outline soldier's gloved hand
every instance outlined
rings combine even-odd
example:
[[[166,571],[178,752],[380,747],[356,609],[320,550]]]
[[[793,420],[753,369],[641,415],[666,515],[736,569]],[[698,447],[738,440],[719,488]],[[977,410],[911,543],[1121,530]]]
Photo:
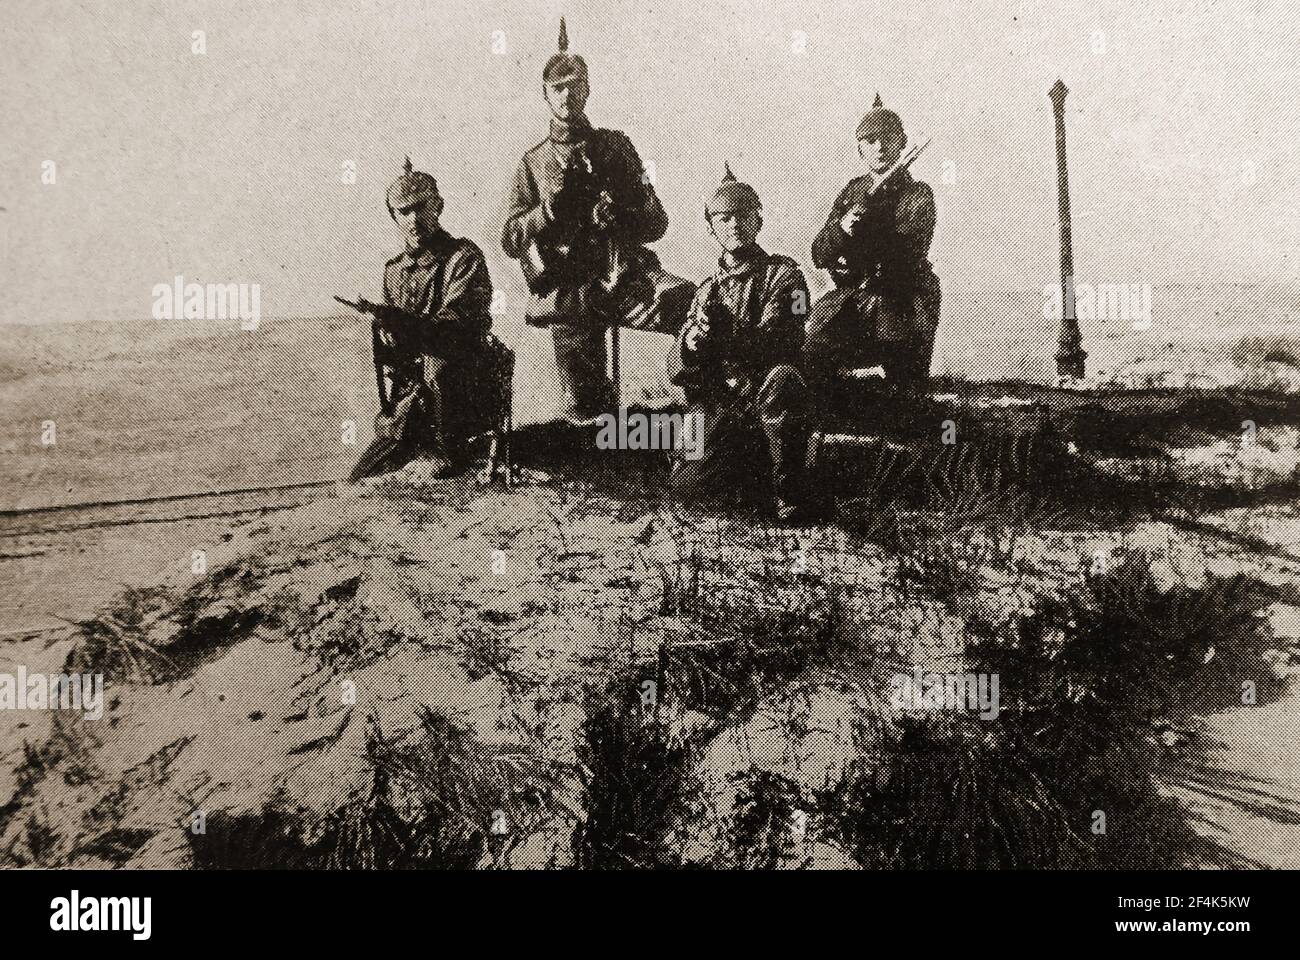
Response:
[[[866,212],[865,207],[858,205],[854,205],[847,210],[840,219],[840,228],[846,235],[851,237],[855,236],[864,219]]]
[[[857,237],[875,235],[887,226],[892,210],[892,206],[887,196],[887,186],[872,194],[864,190],[858,192],[840,219],[840,227],[847,235]]]
[[[387,305],[375,305],[374,314],[377,325],[382,333],[386,336],[390,344],[405,340],[408,334],[411,321],[410,315],[398,308]]]
[[[608,192],[602,192],[592,211],[592,220],[597,229],[606,230],[613,224],[615,217],[615,209],[613,199]]]
[[[723,341],[730,339],[734,328],[734,319],[730,310],[725,304],[717,300],[710,300],[703,305],[702,312],[704,318],[718,340]]]
[[[721,301],[709,300],[702,306],[685,338],[685,346],[701,360],[706,361],[720,358],[725,352],[733,332],[734,322],[729,310]]]
[[[699,318],[688,328],[683,338],[683,346],[685,351],[692,354],[698,354],[706,341],[710,331],[710,327],[706,319]]]
[[[575,151],[563,173],[561,185],[551,198],[551,207],[555,222],[565,225],[580,225],[588,220],[597,201],[590,160],[581,151]]]

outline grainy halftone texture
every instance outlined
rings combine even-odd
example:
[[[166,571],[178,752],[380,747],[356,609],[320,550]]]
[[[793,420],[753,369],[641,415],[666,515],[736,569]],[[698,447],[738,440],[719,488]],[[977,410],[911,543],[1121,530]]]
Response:
[[[522,156],[549,136],[541,67],[557,49],[553,3],[504,4],[36,5],[6,15],[3,62],[5,341],[0,366],[0,862],[6,866],[772,868],[1300,866],[1300,743],[1295,682],[1299,657],[1300,290],[1290,225],[1300,204],[1295,48],[1283,2],[1097,14],[1092,5],[976,3],[861,14],[860,5],[568,3],[568,40],[589,66],[591,123],[627,133],[669,221],[653,248],[668,271],[699,283],[720,268],[703,210],[728,162],[762,199],[762,248],[794,259],[816,304],[833,286],[812,247],[844,185],[867,172],[852,135],[878,94],[924,151],[909,171],[934,197],[933,265],[943,294],[927,381],[901,394],[849,377],[811,399],[811,521],[781,525],[767,518],[768,448],[752,417],[713,505],[673,497],[666,450],[601,448],[596,425],[570,426],[551,334],[524,323],[530,289],[501,242],[508,196]],[[515,484],[432,477],[424,459],[357,486],[339,484],[369,440],[377,408],[368,323],[335,311],[331,296],[379,298],[384,262],[403,244],[383,200],[406,155],[438,179],[447,230],[482,247],[495,292],[492,329],[514,352]],[[685,399],[667,377],[670,336],[622,330],[615,414],[673,414]],[[161,307],[175,283],[257,288],[256,323]],[[1060,77],[1070,88],[1063,111],[1072,228],[1073,304],[1062,295],[1057,133],[1048,90]],[[104,675],[103,710],[50,710],[27,695],[61,673]],[[1062,316],[1075,313],[1085,376],[1057,381]]]

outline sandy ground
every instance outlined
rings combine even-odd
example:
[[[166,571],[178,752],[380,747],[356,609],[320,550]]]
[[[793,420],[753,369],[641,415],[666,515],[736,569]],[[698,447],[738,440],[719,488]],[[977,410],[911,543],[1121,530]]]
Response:
[[[160,583],[194,598],[208,644],[183,678],[164,684],[113,683],[102,721],[37,711],[0,713],[0,805],[18,803],[2,841],[10,846],[34,817],[51,838],[43,861],[82,865],[189,866],[195,859],[184,830],[195,809],[228,817],[253,816],[270,804],[323,817],[366,789],[365,741],[372,725],[390,737],[410,736],[426,703],[465,723],[487,750],[539,753],[558,769],[571,769],[583,687],[633,663],[652,663],[663,641],[690,642],[692,625],[660,613],[675,570],[692,554],[720,590],[761,588],[775,607],[796,602],[803,579],[849,586],[853,618],[873,625],[859,656],[839,666],[861,677],[879,669],[882,650],[901,662],[940,666],[961,656],[963,606],[889,586],[896,559],[833,528],[785,531],[699,515],[687,522],[653,504],[613,499],[586,486],[538,476],[514,491],[425,479],[418,463],[401,474],[358,489],[317,491],[311,501],[253,518],[186,520],[11,538],[0,571],[9,621],[28,624],[2,639],[0,667],[57,670],[73,645],[63,620],[89,616],[127,584]],[[1172,753],[1166,765],[1167,789],[1190,807],[1200,831],[1247,859],[1269,867],[1300,866],[1300,693],[1292,686],[1282,700],[1205,717],[1208,765],[1192,768]],[[1016,609],[1075,583],[1088,559],[1126,549],[1146,550],[1173,579],[1244,570],[1276,585],[1300,582],[1296,511],[1274,507],[1271,522],[1252,512],[1253,534],[1280,547],[1268,556],[1219,537],[1148,523],[1107,533],[1032,531],[1019,539],[1019,576],[983,570],[980,611]],[[845,731],[845,699],[814,700],[817,715],[834,734],[829,743],[791,740],[778,724],[753,719],[716,737],[704,773],[725,806],[728,773],[760,761],[812,783],[855,759],[862,746]],[[502,865],[563,864],[571,819],[529,825],[529,832]],[[23,743],[35,746],[50,739],[80,745],[33,785],[22,785]],[[1277,604],[1269,611],[1282,651],[1300,632],[1300,605]],[[149,639],[165,646],[178,625],[163,614],[147,623]],[[562,778],[556,801],[576,808],[579,784]],[[188,567],[196,543],[207,551],[207,572],[197,578]],[[1205,517],[1208,527],[1240,530],[1242,516]],[[791,702],[777,698],[757,714],[785,718]],[[819,865],[841,865],[841,852],[818,850]],[[814,692],[840,689],[826,677]]]
[[[464,720],[490,749],[535,751],[561,766],[570,763],[583,685],[655,656],[663,640],[691,641],[691,626],[657,612],[685,550],[712,557],[719,588],[767,589],[776,605],[799,594],[783,585],[799,555],[819,583],[859,583],[856,614],[876,626],[854,669],[869,671],[884,651],[904,662],[942,662],[958,654],[966,608],[887,587],[899,560],[823,527],[794,538],[760,527],[698,516],[690,526],[653,504],[613,498],[574,482],[538,479],[511,493],[429,481],[418,469],[357,490],[315,489],[90,511],[0,517],[0,670],[58,671],[74,646],[69,622],[92,617],[130,587],[160,584],[194,604],[206,645],[178,682],[162,684],[114,683],[105,720],[93,722],[44,711],[0,711],[0,810],[9,811],[1,847],[36,820],[51,832],[46,862],[184,866],[194,859],[183,828],[195,808],[239,814],[273,802],[325,812],[364,786],[368,717],[391,737],[410,732],[422,704],[436,704]],[[375,401],[364,330],[351,318],[267,322],[258,333],[122,325],[79,339],[51,330],[25,331],[23,358],[1,364],[3,509],[325,480],[343,475],[368,437]],[[1190,807],[1203,833],[1249,860],[1273,867],[1300,865],[1300,697],[1294,682],[1280,700],[1202,718],[1208,766],[1191,769],[1174,753],[1166,763],[1167,789]],[[1286,506],[1240,508],[1195,518],[1202,528],[1149,523],[1087,534],[1032,530],[1019,543],[1027,572],[1013,581],[983,569],[982,588],[1000,609],[1012,610],[1077,583],[1081,566],[1123,547],[1149,551],[1174,580],[1243,572],[1283,586],[1300,582],[1300,515]],[[1188,314],[1181,328],[1086,330],[1100,379],[1114,385],[1186,387],[1221,381],[1285,387],[1297,366],[1245,321],[1211,329]],[[989,309],[948,311],[934,364],[937,372],[1046,378],[1044,336],[1023,297],[1006,307],[1017,319],[1009,341],[993,323],[965,330],[957,318],[989,315]],[[1255,445],[1213,436],[1169,451],[1189,473],[1244,489],[1297,475],[1300,433],[1287,427],[1261,429]],[[833,676],[814,693],[834,746],[789,750],[777,766],[797,778],[813,778],[862,756],[840,726],[850,699]],[[544,421],[559,407],[543,331],[517,330],[509,337],[520,353],[515,415],[521,423]],[[671,396],[662,378],[663,337],[627,335],[625,400],[658,403]],[[714,778],[754,761],[754,739],[771,735],[742,724],[717,736],[710,761]],[[1280,656],[1260,669],[1292,670],[1300,632],[1299,597],[1269,610]],[[515,865],[560,862],[567,825],[540,828],[512,854]],[[150,643],[174,640],[176,626],[161,615],[145,625]],[[32,779],[31,749],[58,755],[43,778]],[[46,419],[57,423],[57,445],[38,442]],[[341,441],[342,423],[359,424],[355,447]],[[789,705],[778,698],[760,711],[782,716]],[[205,571],[191,572],[196,549],[205,553]],[[1134,461],[1115,459],[1109,467],[1125,474]]]

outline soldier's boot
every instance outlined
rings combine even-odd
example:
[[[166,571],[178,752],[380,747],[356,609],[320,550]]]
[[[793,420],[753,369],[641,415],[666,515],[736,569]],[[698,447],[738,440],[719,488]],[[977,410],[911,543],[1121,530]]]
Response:
[[[806,467],[809,445],[810,423],[809,393],[805,380],[795,367],[784,363],[775,367],[769,372],[758,392],[756,400],[757,411],[766,437],[771,462],[775,512],[777,519],[783,522],[796,522],[806,516],[810,505]]]
[[[398,399],[391,414],[378,414],[375,420],[375,437],[357,461],[349,475],[349,482],[356,483],[363,479],[400,469],[419,453],[420,442],[415,435],[419,432],[417,422],[423,416],[419,402],[421,390],[412,390]]]
[[[584,327],[553,325],[551,329],[555,350],[557,367],[569,406],[565,416],[569,419],[584,422],[614,409],[613,386],[606,373],[607,352],[604,329],[598,326]]]
[[[446,405],[441,381],[446,362],[438,358],[425,357],[425,377],[421,400],[422,427],[421,431],[423,452],[430,462],[430,472],[436,479],[452,476],[456,468],[449,449],[445,424]]]

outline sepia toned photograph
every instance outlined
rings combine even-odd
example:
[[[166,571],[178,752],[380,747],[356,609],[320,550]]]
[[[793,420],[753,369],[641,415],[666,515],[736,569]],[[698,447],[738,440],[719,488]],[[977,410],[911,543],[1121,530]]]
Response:
[[[1300,868],[1300,61],[1294,8],[1283,0],[1159,0],[1143,6],[1064,0],[972,0],[950,4],[720,0],[294,0],[35,0],[0,15],[3,150],[0,205],[0,865],[12,871],[801,871],[1276,871]],[[1215,931],[1250,930],[1246,913],[1228,882],[1114,886],[1096,922],[1152,921],[1152,910],[1205,908]],[[147,903],[120,910],[65,880],[40,928],[150,936]]]

